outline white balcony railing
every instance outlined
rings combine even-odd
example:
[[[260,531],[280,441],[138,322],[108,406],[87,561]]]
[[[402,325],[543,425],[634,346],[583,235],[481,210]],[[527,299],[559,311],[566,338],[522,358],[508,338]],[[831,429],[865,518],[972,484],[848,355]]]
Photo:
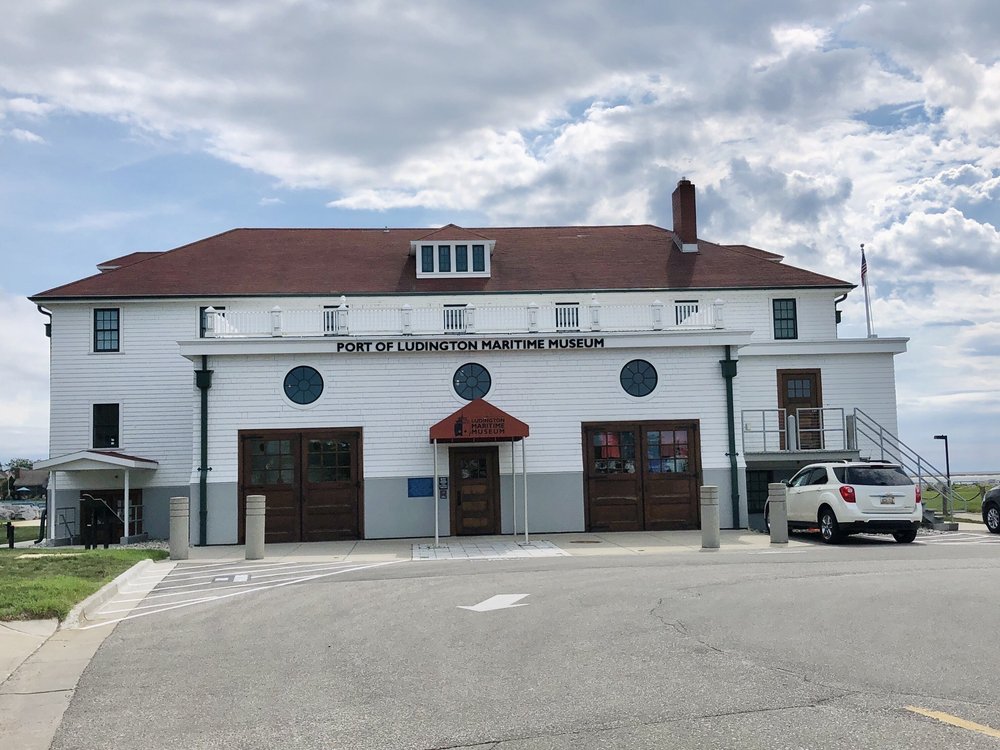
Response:
[[[849,450],[845,418],[845,410],[841,407],[803,407],[790,414],[784,408],[770,409],[747,409],[742,411],[743,435],[743,448],[745,453],[770,453],[787,451],[834,450]]]
[[[314,308],[284,308],[276,306],[270,310],[239,310],[230,306],[224,311],[206,310],[206,338],[226,338],[411,335],[544,333],[572,331],[589,332],[618,332],[664,330],[720,329],[724,327],[723,304],[720,300],[703,307],[687,302],[677,302],[671,314],[665,312],[663,303],[657,301],[647,304],[602,304],[595,297],[588,303],[529,304],[521,306],[499,305],[444,305],[417,307],[405,304],[398,307],[349,304],[344,297],[337,306],[318,306]]]

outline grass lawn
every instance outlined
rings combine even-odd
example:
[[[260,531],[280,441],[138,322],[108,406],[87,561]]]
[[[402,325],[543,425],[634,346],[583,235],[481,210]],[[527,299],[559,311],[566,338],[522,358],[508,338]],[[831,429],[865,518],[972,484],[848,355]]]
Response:
[[[32,524],[20,525],[15,525],[14,529],[15,537],[14,535],[15,542],[27,541],[32,540],[37,540],[39,533],[39,524],[36,522]],[[4,523],[4,533],[2,537],[3,541],[6,542],[5,527]]]
[[[965,503],[959,502],[957,507],[950,510],[964,511],[967,509],[969,513],[979,513],[981,509],[982,497],[986,490],[993,486],[963,485],[954,485],[953,490],[961,497],[967,499]],[[922,495],[922,501],[928,509],[940,512],[942,508],[941,495],[932,489],[926,489]]]
[[[64,548],[30,549],[19,548],[12,550],[5,548],[0,551],[0,620],[44,619],[54,617],[63,620],[74,606],[141,560],[148,558],[156,560],[166,558],[168,553],[161,550],[102,549],[90,551]]]

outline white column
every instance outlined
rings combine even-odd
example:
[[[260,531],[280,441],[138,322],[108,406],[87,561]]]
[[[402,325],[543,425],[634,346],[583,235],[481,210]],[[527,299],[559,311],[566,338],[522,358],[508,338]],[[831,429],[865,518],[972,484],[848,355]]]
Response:
[[[434,478],[432,490],[432,496],[434,512],[435,547],[439,546],[439,501],[438,497],[439,493],[438,486],[439,479],[438,462],[438,448],[437,439],[433,440],[434,464]]]
[[[527,478],[526,465],[526,459],[524,437],[521,441],[522,447],[522,470],[523,492],[523,498],[525,521],[524,527],[525,537],[525,544],[529,542],[528,504]]]
[[[512,513],[513,535],[515,538],[517,534],[516,521],[516,512],[517,508],[516,499],[516,490],[517,486],[516,477],[515,450],[513,438],[510,443],[511,449],[511,467],[512,489]]]
[[[282,309],[276,305],[271,310],[270,314],[271,328],[271,337],[277,337],[282,335]]]
[[[49,477],[49,481],[47,497],[47,538],[51,540],[55,538],[55,515],[56,499],[57,483],[56,479],[57,475],[57,471],[51,471]]]
[[[127,468],[124,472],[124,502],[123,506],[124,510],[124,516],[123,520],[124,526],[124,537],[126,538],[130,536],[129,520],[130,516],[130,473]]]

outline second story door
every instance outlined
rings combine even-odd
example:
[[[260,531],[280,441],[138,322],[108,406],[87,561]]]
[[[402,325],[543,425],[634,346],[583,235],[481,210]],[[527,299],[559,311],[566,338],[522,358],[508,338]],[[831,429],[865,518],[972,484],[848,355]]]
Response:
[[[804,369],[800,370],[777,370],[778,390],[778,406],[785,410],[786,416],[796,416],[798,437],[797,444],[799,449],[819,449],[823,447],[821,373],[820,369]],[[783,434],[781,444],[783,450],[789,447],[787,436]]]

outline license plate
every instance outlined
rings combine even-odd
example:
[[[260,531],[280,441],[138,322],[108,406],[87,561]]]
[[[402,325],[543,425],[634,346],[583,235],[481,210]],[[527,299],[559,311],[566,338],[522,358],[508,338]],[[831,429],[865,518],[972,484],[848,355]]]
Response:
[[[881,505],[890,505],[894,504],[894,497],[888,496],[882,496],[881,499]]]

